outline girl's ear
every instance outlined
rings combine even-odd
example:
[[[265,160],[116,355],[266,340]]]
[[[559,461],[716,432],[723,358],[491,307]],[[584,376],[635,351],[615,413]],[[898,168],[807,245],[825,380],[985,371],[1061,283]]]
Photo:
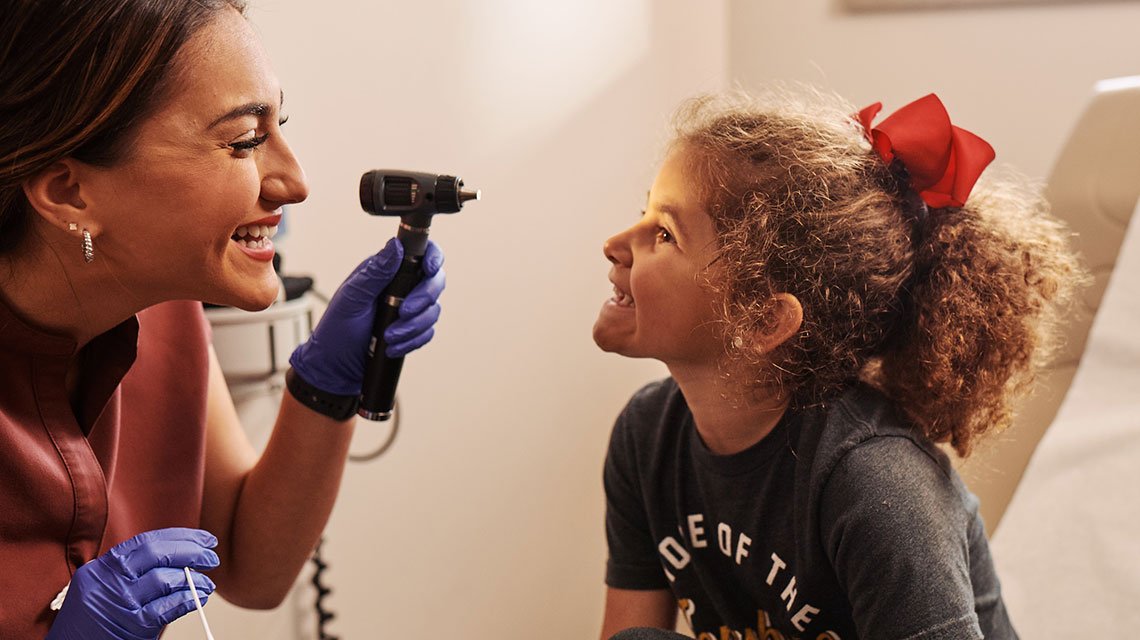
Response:
[[[786,341],[798,332],[803,322],[803,311],[800,302],[794,295],[787,293],[780,293],[773,296],[774,306],[764,327],[758,330],[754,336],[753,343],[755,349],[761,353],[768,353]]]
[[[62,230],[74,233],[76,229],[86,229],[94,235],[98,235],[97,223],[92,217],[81,194],[81,182],[82,168],[75,159],[68,158],[56,162],[23,182],[23,191],[34,212],[50,224]]]

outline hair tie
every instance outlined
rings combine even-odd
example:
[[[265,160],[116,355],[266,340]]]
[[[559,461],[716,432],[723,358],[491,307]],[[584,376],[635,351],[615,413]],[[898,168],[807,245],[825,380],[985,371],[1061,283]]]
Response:
[[[910,186],[930,208],[962,207],[980,174],[995,157],[994,149],[985,140],[962,128],[952,125],[944,105],[935,94],[929,94],[897,110],[874,128],[870,124],[882,107],[881,101],[859,110],[857,118],[874,150],[888,167],[897,159],[908,173]]]
[[[887,166],[898,191],[898,195],[901,200],[901,212],[912,228],[912,240],[917,244],[923,235],[929,214],[930,208],[917,190],[912,187],[909,173],[901,160],[897,157]]]

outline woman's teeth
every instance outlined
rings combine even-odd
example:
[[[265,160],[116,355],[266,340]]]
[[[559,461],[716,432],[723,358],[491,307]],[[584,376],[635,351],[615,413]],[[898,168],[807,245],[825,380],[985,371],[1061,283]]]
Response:
[[[635,303],[633,297],[629,294],[622,291],[615,286],[614,289],[614,295],[611,299],[617,306],[631,307],[635,307]]]
[[[244,247],[251,248],[265,248],[271,238],[276,237],[278,230],[278,226],[254,225],[240,226],[231,237],[235,241]]]

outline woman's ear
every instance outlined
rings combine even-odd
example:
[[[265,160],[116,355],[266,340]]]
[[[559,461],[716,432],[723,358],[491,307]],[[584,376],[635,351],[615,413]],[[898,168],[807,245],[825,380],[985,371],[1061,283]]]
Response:
[[[67,158],[54,163],[28,179],[22,185],[25,196],[35,213],[52,225],[62,230],[74,233],[77,229],[86,229],[94,235],[98,235],[97,223],[91,217],[81,192],[81,179],[83,169],[78,162],[71,158]]]
[[[754,336],[753,344],[755,349],[761,353],[767,353],[773,350],[793,336],[799,331],[803,321],[803,311],[800,302],[794,295],[787,293],[779,293],[772,297],[774,305],[766,323]]]

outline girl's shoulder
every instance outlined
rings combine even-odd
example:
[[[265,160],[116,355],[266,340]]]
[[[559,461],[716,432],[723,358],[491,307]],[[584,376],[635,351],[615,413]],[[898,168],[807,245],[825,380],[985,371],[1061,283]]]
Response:
[[[862,384],[848,390],[817,415],[814,431],[813,483],[820,492],[826,487],[837,488],[870,485],[882,488],[893,484],[901,491],[916,490],[946,492],[947,496],[961,494],[965,490],[947,455],[924,435],[921,429],[908,420],[899,408],[878,391]]]

